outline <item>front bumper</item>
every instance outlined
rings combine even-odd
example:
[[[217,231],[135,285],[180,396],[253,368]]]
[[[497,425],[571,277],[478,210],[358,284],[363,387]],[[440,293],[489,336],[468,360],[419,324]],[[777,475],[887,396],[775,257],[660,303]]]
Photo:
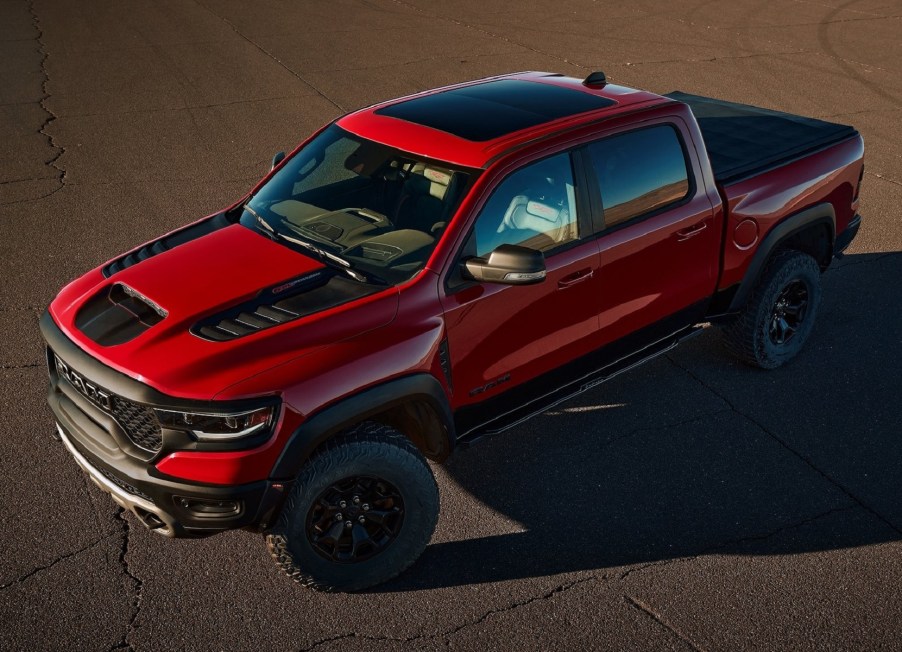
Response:
[[[168,451],[164,448],[158,453],[138,450],[114,417],[93,399],[94,393],[77,388],[57,372],[55,362],[56,356],[82,374],[80,386],[112,388],[131,399],[140,400],[151,389],[99,363],[64,337],[46,314],[40,326],[53,352],[48,354],[50,377],[48,403],[55,416],[60,438],[80,466],[100,488],[109,493],[118,504],[134,513],[144,525],[161,534],[172,537],[196,537],[236,528],[265,529],[277,514],[288,488],[288,482],[264,480],[242,484],[207,484],[172,477],[159,472],[153,464]]]
[[[288,483],[263,481],[246,485],[230,486],[208,486],[177,482],[154,477],[150,473],[150,469],[132,468],[125,471],[122,464],[114,466],[95,457],[80,447],[79,436],[58,422],[57,427],[60,438],[77,463],[98,487],[110,494],[116,503],[135,514],[146,527],[162,535],[181,538],[206,536],[227,530],[240,528],[265,529],[275,517],[288,487]]]
[[[114,482],[88,461],[76,448],[61,426],[57,425],[57,429],[61,440],[72,455],[77,463],[89,476],[94,483],[103,490],[110,494],[114,501],[124,508],[133,512],[146,525],[164,535],[174,535],[174,528],[166,522],[164,514],[154,503],[128,491]]]

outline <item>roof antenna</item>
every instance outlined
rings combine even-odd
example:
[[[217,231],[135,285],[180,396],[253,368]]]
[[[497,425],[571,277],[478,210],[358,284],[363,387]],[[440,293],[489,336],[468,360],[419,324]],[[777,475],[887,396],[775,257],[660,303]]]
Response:
[[[604,86],[607,82],[605,74],[603,71],[596,71],[589,74],[582,83],[586,86]]]

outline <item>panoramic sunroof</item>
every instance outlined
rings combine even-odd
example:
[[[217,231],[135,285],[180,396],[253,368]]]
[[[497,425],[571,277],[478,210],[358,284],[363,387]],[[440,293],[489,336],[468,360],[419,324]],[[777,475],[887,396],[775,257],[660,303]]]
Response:
[[[613,105],[615,101],[592,94],[548,84],[516,80],[499,80],[460,88],[417,98],[378,109],[375,113],[434,128],[471,141],[487,141],[556,119]]]

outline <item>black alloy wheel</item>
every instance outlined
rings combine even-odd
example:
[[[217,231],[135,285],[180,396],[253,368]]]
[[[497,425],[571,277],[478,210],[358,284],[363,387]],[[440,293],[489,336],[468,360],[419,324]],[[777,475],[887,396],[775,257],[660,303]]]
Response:
[[[812,331],[822,296],[821,283],[821,267],[813,257],[803,252],[794,250],[781,250],[774,254],[766,266],[751,295],[737,317],[724,327],[725,343],[728,349],[747,364],[764,369],[772,369],[780,366],[795,357],[801,350]]]
[[[306,532],[311,545],[318,554],[331,561],[341,563],[356,563],[370,558],[382,552],[395,541],[403,523],[404,517],[404,502],[398,490],[389,482],[372,476],[353,476],[334,483],[318,496],[308,513],[306,521]]]
[[[270,553],[281,570],[297,582],[321,591],[360,591],[392,579],[414,563],[426,547],[435,529],[439,513],[439,491],[429,464],[410,439],[386,424],[365,421],[324,442],[303,465],[276,522],[265,534]]]
[[[784,345],[793,338],[800,328],[807,314],[809,292],[806,285],[802,280],[794,279],[781,292],[772,310],[768,333],[772,342],[777,345]]]

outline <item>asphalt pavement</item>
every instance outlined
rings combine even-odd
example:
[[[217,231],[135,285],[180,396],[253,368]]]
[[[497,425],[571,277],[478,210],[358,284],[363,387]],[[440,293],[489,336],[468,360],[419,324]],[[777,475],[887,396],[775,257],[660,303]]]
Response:
[[[0,650],[399,650],[422,649],[902,650],[902,300],[902,2],[889,0],[653,1],[574,0],[510,3],[463,0],[277,1],[0,0],[0,450]],[[343,112],[404,93],[525,68],[583,75],[602,68],[613,81],[658,92],[681,90],[854,124],[864,136],[867,154],[861,206],[864,224],[848,255],[824,274],[825,299],[814,334],[800,357],[778,371],[758,372],[735,362],[724,352],[714,327],[669,354],[435,467],[443,503],[438,531],[419,563],[395,582],[359,595],[325,595],[301,588],[280,575],[257,534],[234,532],[199,541],[170,541],[148,532],[92,485],[53,435],[37,317],[63,284],[125,250],[233,202],[267,170],[271,158]]]

